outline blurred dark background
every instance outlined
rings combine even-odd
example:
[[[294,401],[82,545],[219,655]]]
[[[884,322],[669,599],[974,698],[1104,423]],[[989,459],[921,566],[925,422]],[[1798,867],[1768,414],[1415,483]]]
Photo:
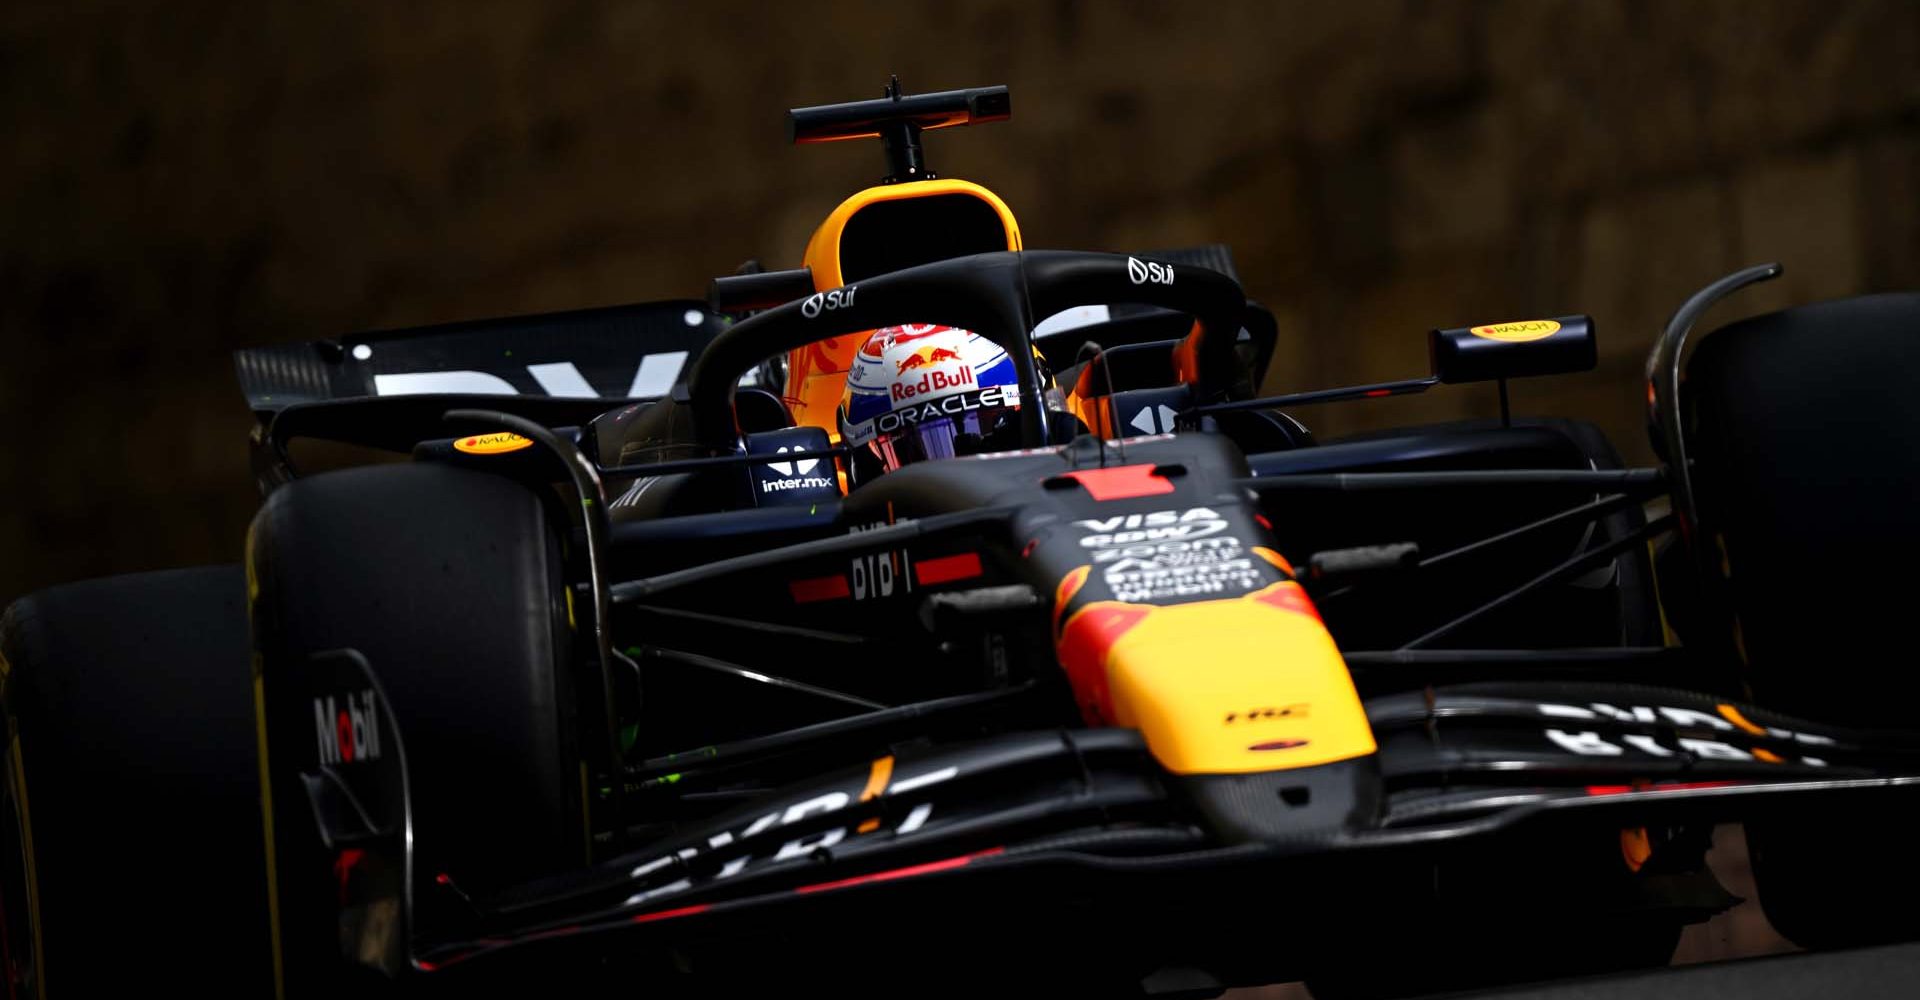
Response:
[[[1740,299],[1741,312],[1873,290],[1920,287],[1920,3],[1822,0],[1693,2],[981,3],[930,4],[425,3],[411,4],[6,4],[0,13],[0,383],[0,601],[55,582],[145,568],[235,560],[255,501],[245,463],[248,418],[227,358],[234,347],[378,328],[692,295],[749,256],[792,267],[814,225],[845,195],[877,178],[881,158],[871,145],[785,146],[784,108],[876,96],[891,71],[913,91],[1007,82],[1015,96],[1012,122],[928,138],[933,168],[991,186],[1013,206],[1030,246],[1124,250],[1223,240],[1233,246],[1249,293],[1277,310],[1284,337],[1269,391],[1423,374],[1426,328],[1587,310],[1599,321],[1599,370],[1515,385],[1515,407],[1599,421],[1630,459],[1646,461],[1638,369],[1655,329],[1690,290],[1739,265],[1777,258],[1787,277]],[[1300,412],[1322,434],[1495,411],[1491,388]]]

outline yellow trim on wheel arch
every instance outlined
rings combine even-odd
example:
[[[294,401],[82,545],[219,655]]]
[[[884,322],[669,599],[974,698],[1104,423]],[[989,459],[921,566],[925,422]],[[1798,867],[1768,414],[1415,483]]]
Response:
[[[583,857],[590,859],[592,855],[593,844],[592,833],[590,785],[587,763],[581,759],[578,767],[579,777],[580,799],[582,807],[582,817]]]
[[[259,658],[256,652],[253,662],[253,691],[261,805],[264,837],[274,994],[276,1000],[284,1000],[285,993],[281,935],[281,923],[277,887],[277,867],[273,818],[273,804],[270,780],[264,689]]]
[[[32,824],[27,792],[27,784],[19,736],[16,730],[9,734],[9,747],[11,762],[8,776],[19,809],[29,922],[31,930],[36,989],[35,993],[41,1000],[45,1000],[47,972],[45,964]],[[0,655],[0,674],[10,675],[10,665]]]
[[[274,995],[277,1000],[285,1000],[285,985],[277,879],[277,867],[267,735],[267,721],[261,656],[256,650],[250,656],[260,798],[264,843]],[[253,621],[259,590],[255,561],[255,534],[251,524],[244,539],[243,564],[247,586],[249,622]]]

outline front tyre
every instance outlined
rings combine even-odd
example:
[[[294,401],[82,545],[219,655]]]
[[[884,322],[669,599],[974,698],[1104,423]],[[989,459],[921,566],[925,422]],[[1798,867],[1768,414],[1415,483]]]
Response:
[[[458,917],[465,900],[575,864],[586,854],[579,758],[573,746],[569,671],[570,621],[559,538],[538,496],[516,481],[465,469],[421,464],[353,469],[296,481],[273,494],[253,521],[247,550],[268,804],[283,981],[290,987],[336,983],[343,927],[340,909],[357,855],[324,847],[302,775],[367,766],[393,746],[392,736],[364,731],[367,707],[329,703],[315,694],[321,653],[352,648],[364,658],[390,703],[405,749],[412,808],[415,910]]]
[[[0,959],[9,996],[113,996],[151,989],[158,971],[191,964],[196,988],[209,995],[263,995],[270,987],[266,891],[258,816],[244,583],[239,566],[166,570],[66,584],[21,598],[0,618],[0,702],[6,718],[4,794],[0,806]]]

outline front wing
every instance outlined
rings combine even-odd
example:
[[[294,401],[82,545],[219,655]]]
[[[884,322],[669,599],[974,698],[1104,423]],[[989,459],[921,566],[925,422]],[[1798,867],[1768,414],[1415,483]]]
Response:
[[[1914,733],[1854,730],[1802,721],[1711,696],[1641,686],[1495,681],[1379,697],[1366,706],[1381,749],[1327,782],[1323,765],[1240,787],[1234,794],[1276,796],[1283,806],[1260,810],[1264,830],[1220,829],[1188,782],[1161,769],[1134,730],[1084,729],[1014,733],[937,746],[910,747],[754,799],[710,821],[640,845],[611,863],[490,899],[470,900],[431,873],[342,884],[343,925],[362,929],[357,955],[388,955],[387,971],[424,973],[550,962],[562,953],[633,954],[719,941],[840,941],[856,927],[872,942],[906,932],[919,941],[938,927],[1023,926],[1059,938],[1061,914],[1073,914],[1074,939],[1232,935],[1236,928],[1209,923],[1223,901],[1249,893],[1294,915],[1387,904],[1419,882],[1419,866],[1463,846],[1553,836],[1564,830],[1717,822],[1808,810],[1838,799],[1906,804],[1920,791],[1920,740]],[[400,823],[366,823],[357,850],[387,855],[365,871],[406,871],[410,861]],[[360,815],[405,817],[405,775],[370,785],[362,797],[402,797]],[[382,906],[403,911],[398,922],[364,919]],[[1295,936],[1293,946],[1311,950],[1312,935]]]

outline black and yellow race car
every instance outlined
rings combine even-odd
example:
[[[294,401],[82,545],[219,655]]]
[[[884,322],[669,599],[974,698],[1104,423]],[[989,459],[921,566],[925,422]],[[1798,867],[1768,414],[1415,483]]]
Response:
[[[1735,323],[1682,362],[1689,331],[1717,300],[1780,271],[1766,264],[1719,280],[1681,306],[1656,344],[1643,388],[1659,466],[1629,469],[1590,424],[1506,413],[1505,380],[1592,368],[1596,325],[1581,314],[1429,330],[1429,376],[1260,399],[1277,332],[1270,312],[1245,297],[1224,246],[1110,254],[1026,249],[1012,211],[987,188],[929,172],[923,132],[1009,117],[1004,86],[884,98],[789,112],[796,142],[878,138],[890,173],[828,216],[795,271],[741,270],[696,299],[354,336],[240,352],[261,505],[240,565],[98,580],[23,598],[4,620],[8,812],[0,826],[0,940],[10,996],[87,994],[129,980],[292,997],[367,992],[709,994],[755,989],[900,994],[1210,995],[1228,987],[1305,979],[1318,996],[1409,994],[1665,964],[1681,930],[1737,903],[1704,863],[1715,824],[1743,822],[1769,918],[1798,944],[1825,948],[1915,936],[1920,875],[1897,822],[1920,788],[1903,567],[1913,564],[1920,295],[1877,296],[1802,307]],[[1323,442],[1310,431],[1313,407],[1473,382],[1499,384],[1502,417]]]

